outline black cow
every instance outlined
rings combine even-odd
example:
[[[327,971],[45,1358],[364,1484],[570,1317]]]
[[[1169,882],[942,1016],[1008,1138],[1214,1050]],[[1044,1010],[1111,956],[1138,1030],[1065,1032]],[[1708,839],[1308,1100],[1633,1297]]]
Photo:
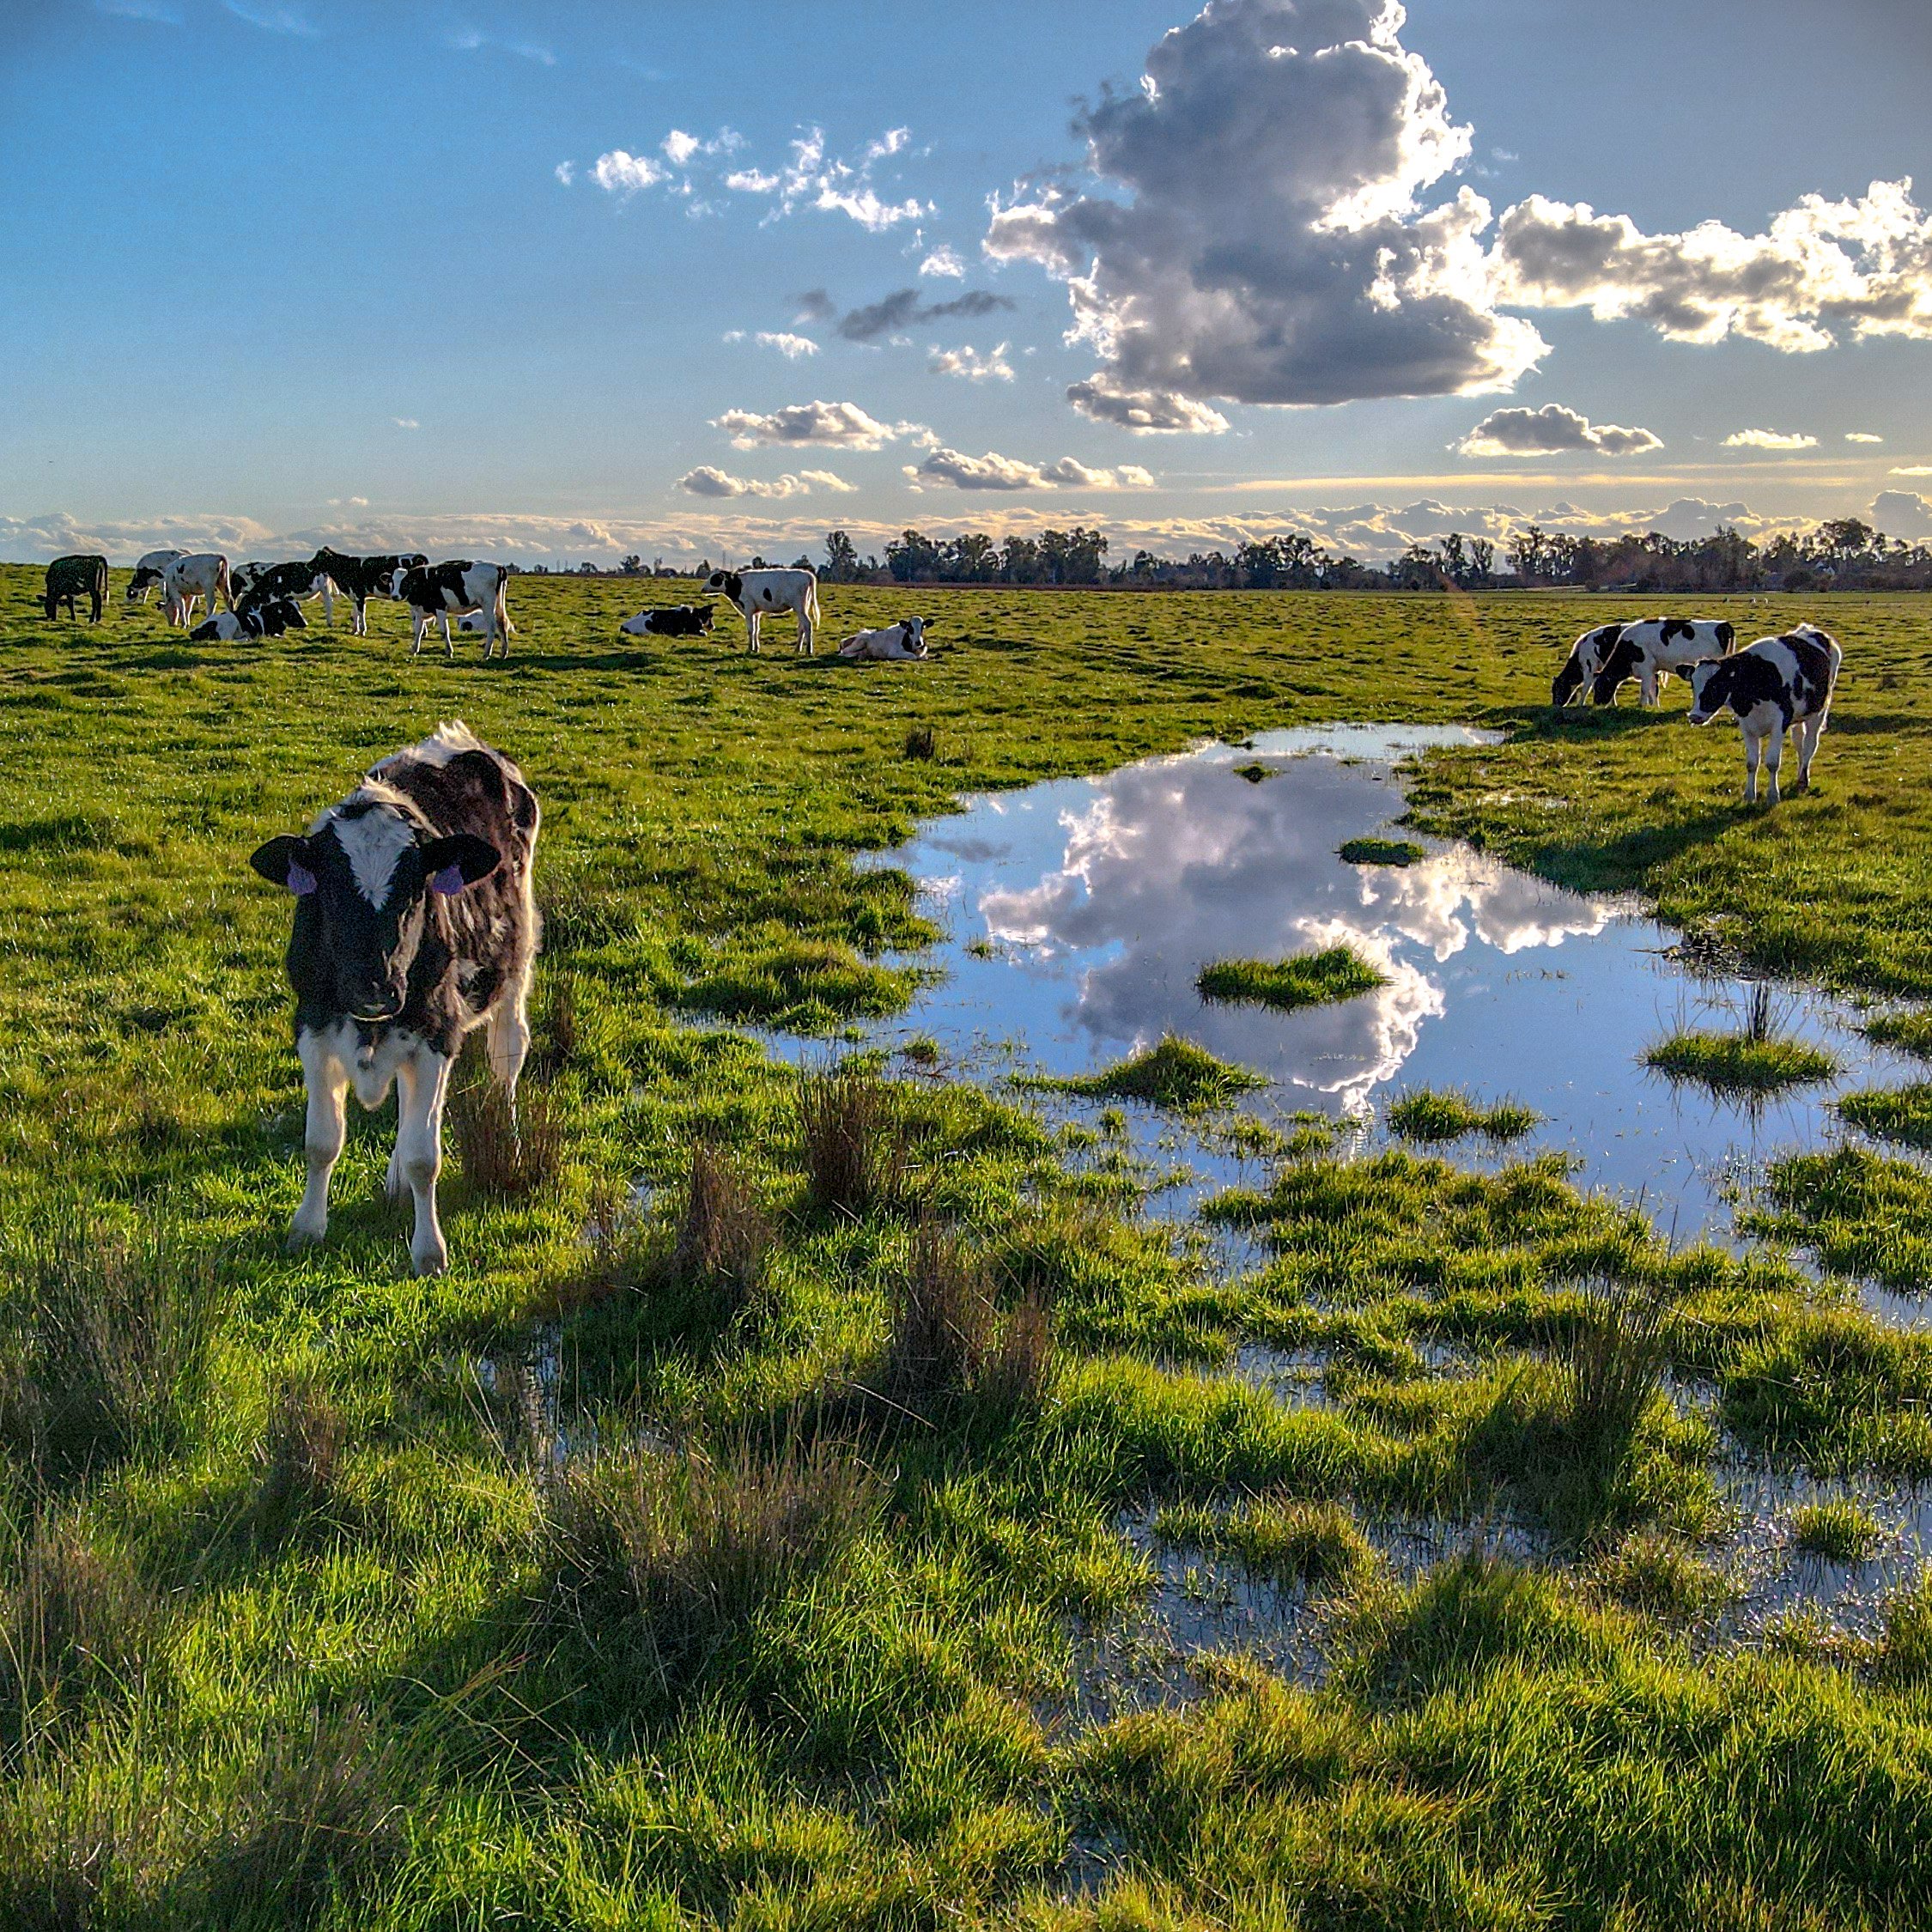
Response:
[[[229,577],[237,612],[245,614],[250,607],[279,600],[309,602],[323,593],[323,580],[307,561],[270,564],[249,562],[233,568]]]
[[[1842,651],[1837,641],[1815,626],[1802,623],[1789,634],[1760,640],[1735,654],[1700,661],[1689,669],[1694,702],[1688,717],[1692,724],[1708,725],[1728,710],[1738,719],[1747,760],[1746,804],[1756,804],[1760,757],[1768,770],[1770,805],[1780,802],[1779,777],[1784,734],[1789,730],[1796,737],[1799,756],[1798,793],[1808,789],[1812,762],[1823,732],[1842,663]]]
[[[307,567],[313,576],[325,578],[352,602],[355,613],[354,635],[368,635],[366,605],[373,598],[393,599],[397,573],[425,565],[428,560],[423,553],[353,557],[325,547],[318,550]],[[333,592],[325,585],[325,620],[333,626]]]
[[[76,619],[76,598],[84,595],[91,600],[90,623],[100,622],[107,592],[107,562],[104,556],[76,553],[55,559],[46,566],[44,596],[45,614],[49,622],[56,619],[58,605],[64,600],[70,619]]]
[[[620,634],[633,635],[697,636],[709,634],[713,629],[713,604],[708,603],[699,605],[681,605],[646,609],[619,625]]]
[[[297,896],[286,969],[295,994],[295,1042],[307,1086],[307,1189],[291,1224],[291,1245],[321,1240],[326,1231],[329,1179],[343,1145],[345,1089],[372,1111],[399,1085],[398,1136],[386,1180],[392,1199],[409,1188],[416,1204],[411,1257],[418,1273],[439,1273],[447,1262],[435,1201],[446,1081],[467,1034],[484,1026],[489,1067],[512,1098],[531,1039],[526,1004],[542,929],[531,885],[540,806],[518,766],[455,722],[376,765],[354,794],[321,813],[304,835],[274,837],[251,855],[254,870]]]
[[[307,619],[294,599],[281,598],[264,601],[245,602],[234,611],[222,611],[187,634],[189,642],[234,641],[247,638],[283,635],[287,630],[307,628]]]

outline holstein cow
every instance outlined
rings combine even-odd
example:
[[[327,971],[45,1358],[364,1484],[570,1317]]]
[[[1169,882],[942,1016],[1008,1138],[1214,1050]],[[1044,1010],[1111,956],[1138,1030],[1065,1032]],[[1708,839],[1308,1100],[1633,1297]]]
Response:
[[[70,619],[76,618],[76,599],[85,595],[90,600],[90,623],[100,622],[107,594],[107,563],[104,555],[75,554],[56,558],[46,566],[43,600],[46,617],[50,622],[56,618],[58,604],[64,602]]]
[[[1552,704],[1558,708],[1566,707],[1589,685],[1593,703],[1613,702],[1616,689],[1634,672],[1637,653],[1634,645],[1621,652],[1618,647],[1625,625],[1614,622],[1589,629],[1577,639],[1565,662],[1552,683]],[[1617,673],[1607,697],[1597,696],[1597,681],[1614,670]]]
[[[330,1178],[343,1146],[345,1089],[372,1111],[398,1085],[398,1131],[386,1183],[392,1199],[409,1189],[415,1200],[411,1259],[418,1273],[440,1273],[447,1259],[436,1209],[442,1110],[448,1073],[468,1033],[483,1025],[490,1069],[512,1097],[529,1044],[526,995],[542,929],[531,885],[540,806],[518,766],[455,722],[375,766],[355,793],[318,816],[305,835],[271,838],[250,857],[254,870],[297,896],[286,969],[295,994],[295,1045],[307,1085],[307,1189],[291,1224],[291,1245],[324,1238]]]
[[[432,566],[397,571],[391,595],[410,607],[415,629],[411,657],[419,653],[423,637],[432,622],[440,621],[448,655],[454,657],[449,617],[469,612],[482,612],[485,617],[485,660],[500,643],[501,655],[507,657],[509,623],[505,600],[508,570],[498,563],[454,561]]]
[[[310,602],[323,594],[325,580],[317,574],[309,562],[274,563],[250,562],[233,567],[229,574],[237,614],[245,614],[250,606],[284,599],[300,603]]]
[[[465,613],[459,618],[457,628],[459,632],[465,635],[486,635],[491,620],[490,613],[479,610]],[[506,613],[503,622],[504,635],[513,638],[516,634],[515,627]]]
[[[177,549],[163,549],[149,551],[137,559],[126,592],[126,599],[130,604],[137,601],[145,605],[152,590],[161,582],[161,574],[167,565],[185,553]]]
[[[351,602],[354,611],[353,634],[368,635],[367,604],[374,598],[393,599],[397,573],[425,566],[428,559],[422,553],[353,557],[325,547],[318,550],[308,566],[316,577],[327,580],[324,586],[325,620],[332,629],[334,594],[337,589]]]
[[[683,605],[646,609],[623,622],[619,627],[620,634],[632,635],[696,636],[709,634],[713,628],[713,605],[707,604],[700,605]]]
[[[1806,623],[1788,635],[1762,639],[1730,656],[1698,663],[1688,671],[1694,697],[1689,721],[1706,726],[1728,709],[1739,720],[1747,760],[1746,804],[1756,804],[1760,759],[1768,770],[1770,805],[1780,802],[1779,775],[1784,734],[1789,729],[1796,737],[1799,757],[1798,793],[1808,788],[1811,763],[1826,724],[1843,656],[1838,642],[1818,628]]]
[[[1661,686],[1673,672],[1681,675],[1695,664],[1731,653],[1735,645],[1735,628],[1727,621],[1671,619],[1646,620],[1625,626],[1619,644],[1633,647],[1637,652],[1636,673],[1640,687],[1641,704],[1648,709],[1657,707]]]
[[[188,633],[189,641],[235,641],[242,639],[279,636],[290,629],[307,628],[307,620],[297,604],[292,598],[282,598],[245,602],[238,611],[221,611]]]
[[[747,624],[749,650],[756,653],[760,648],[760,621],[763,615],[790,609],[797,615],[799,627],[796,648],[811,653],[814,649],[815,628],[819,620],[816,574],[809,568],[756,568],[742,573],[720,570],[710,574],[706,588],[713,593],[724,595],[738,609]]]
[[[860,632],[840,644],[838,655],[845,659],[888,661],[925,659],[929,653],[925,636],[926,618],[912,617],[891,626]]]
[[[210,617],[215,614],[217,596],[233,612],[235,603],[227,557],[216,553],[179,555],[162,568],[161,592],[164,614],[170,623],[184,627],[189,623],[197,603],[204,603]]]

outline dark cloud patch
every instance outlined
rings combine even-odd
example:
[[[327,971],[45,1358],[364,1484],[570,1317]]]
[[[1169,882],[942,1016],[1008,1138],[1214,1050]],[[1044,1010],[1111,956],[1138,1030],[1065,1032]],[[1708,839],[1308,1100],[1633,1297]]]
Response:
[[[897,289],[878,301],[851,310],[838,323],[838,334],[847,340],[869,343],[916,325],[945,319],[975,318],[1016,307],[1012,299],[987,290],[969,290],[948,301],[927,303],[916,288]]]

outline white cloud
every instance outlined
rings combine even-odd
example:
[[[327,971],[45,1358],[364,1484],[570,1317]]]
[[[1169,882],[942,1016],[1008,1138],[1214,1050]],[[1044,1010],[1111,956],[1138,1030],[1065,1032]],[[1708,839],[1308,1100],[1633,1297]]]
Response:
[[[1919,494],[1903,490],[1881,491],[1869,506],[1868,515],[1873,524],[1887,535],[1911,539],[1932,537],[1932,501]]]
[[[855,488],[831,472],[816,470],[783,475],[774,480],[742,478],[710,465],[702,465],[678,479],[678,488],[691,495],[703,497],[728,499],[744,497],[780,499],[810,495],[814,487],[838,493],[849,493]]]
[[[978,382],[993,380],[1012,382],[1015,374],[1007,357],[1011,344],[1002,342],[985,355],[967,345],[956,349],[943,349],[934,345],[928,368],[932,373]]]
[[[1554,403],[1539,409],[1506,408],[1492,412],[1454,447],[1467,456],[1498,457],[1551,454],[1586,451],[1614,457],[1644,453],[1662,448],[1662,440],[1649,429],[1593,423],[1579,413]]]
[[[794,361],[819,354],[819,343],[808,337],[787,331],[759,331],[756,339],[759,345],[777,349],[789,360]]]
[[[1750,428],[1731,434],[1722,440],[1722,447],[1767,451],[1794,451],[1815,447],[1819,442],[1816,436],[1799,432],[1783,432],[1762,428]]]
[[[178,8],[162,0],[94,0],[96,10],[109,16],[146,23],[178,27],[182,24],[182,16]]]
[[[647,156],[635,156],[623,149],[615,149],[600,155],[592,167],[592,177],[605,191],[627,197],[667,179],[666,170],[657,161]]]
[[[448,45],[460,51],[496,50],[548,67],[556,65],[556,56],[551,49],[538,43],[509,39],[474,28],[459,29],[450,36]]]
[[[799,472],[801,480],[809,485],[836,494],[855,494],[858,488],[835,473],[817,469],[805,469]]]
[[[862,451],[874,450],[902,435],[916,433],[917,426],[907,423],[890,425],[878,421],[854,403],[816,400],[762,414],[738,409],[727,410],[712,423],[728,435],[736,447],[744,449],[766,445],[816,445]]]
[[[918,271],[920,276],[964,279],[967,273],[966,265],[956,250],[950,245],[942,245],[927,254],[920,262]]]
[[[1880,435],[1870,433],[1848,432],[1845,435],[1845,440],[1851,443],[1863,445],[1881,445],[1885,439]]]
[[[417,419],[396,416],[392,419],[398,428],[408,431],[418,430],[421,425]]]
[[[783,185],[781,176],[762,172],[755,168],[732,171],[724,177],[723,185],[726,189],[735,191],[764,195],[775,192]]]
[[[329,507],[368,507],[369,500],[366,497],[357,495],[346,498],[333,498],[327,500]]]
[[[574,161],[566,160],[557,165],[554,171],[556,178],[560,184],[567,187],[572,185],[575,179],[576,165]]]
[[[698,137],[679,130],[674,129],[663,139],[660,150],[674,167],[683,167],[696,154],[702,150],[702,143]]]
[[[978,459],[943,446],[933,448],[919,465],[905,465],[905,474],[915,485],[946,487],[964,490],[1006,492],[1061,488],[1101,489],[1151,487],[1154,478],[1138,465],[1113,469],[1093,469],[1068,456],[1047,465],[1015,459],[991,451]]]
[[[223,0],[227,9],[233,16],[264,30],[291,37],[311,38],[319,36],[321,29],[299,8],[289,5],[252,4],[247,0]]]
[[[1396,0],[1218,0],[1150,51],[1142,88],[1106,96],[1079,121],[1092,171],[1128,193],[1078,196],[1052,186],[995,211],[984,248],[995,259],[1033,261],[1067,285],[1073,320],[1069,339],[1092,347],[1101,367],[1068,396],[1083,412],[1144,433],[1224,429],[1217,401],[1285,405],[1506,390],[1546,349],[1528,323],[1497,313],[1481,235],[1492,211],[1470,189],[1431,209],[1419,208],[1418,196],[1468,157],[1471,131],[1450,119],[1445,96],[1425,61],[1400,43],[1404,11]]]
[[[1893,476],[1911,477],[1932,477],[1932,465],[1918,465],[1893,467],[1889,472]]]

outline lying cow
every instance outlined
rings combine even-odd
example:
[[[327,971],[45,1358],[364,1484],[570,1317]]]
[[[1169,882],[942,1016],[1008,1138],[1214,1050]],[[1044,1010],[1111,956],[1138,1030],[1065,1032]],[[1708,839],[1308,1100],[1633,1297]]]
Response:
[[[721,570],[710,574],[706,588],[726,598],[738,610],[747,626],[749,650],[756,653],[760,649],[760,622],[762,616],[788,608],[797,615],[799,628],[796,648],[810,653],[814,651],[815,628],[819,620],[816,574],[809,568],[758,568],[741,573]]]
[[[309,562],[274,563],[250,562],[231,568],[230,578],[237,613],[245,612],[250,605],[280,600],[307,603],[323,595],[326,580],[317,575]]]
[[[509,622],[505,600],[508,568],[496,563],[454,561],[432,566],[396,571],[390,595],[410,606],[414,622],[412,657],[419,653],[423,638],[431,623],[440,620],[448,655],[455,656],[448,617],[472,611],[484,614],[485,661],[500,643],[501,655],[507,657]]]
[[[1647,620],[1625,626],[1619,644],[1634,647],[1637,653],[1635,672],[1640,689],[1640,702],[1644,708],[1656,708],[1661,688],[1672,672],[1680,676],[1698,663],[1731,653],[1735,645],[1735,628],[1727,621],[1671,619]]]
[[[235,604],[228,559],[216,552],[179,555],[163,568],[161,586],[164,615],[169,623],[184,628],[191,622],[196,605],[203,603],[212,617],[218,597],[232,613]]]
[[[107,594],[107,562],[104,555],[75,554],[56,558],[46,566],[43,600],[46,619],[55,620],[58,605],[64,601],[70,619],[76,619],[76,599],[85,595],[90,601],[90,623],[100,623]]]
[[[324,580],[325,619],[332,629],[334,596],[337,590],[350,601],[354,610],[353,635],[368,635],[367,604],[373,599],[392,599],[397,573],[426,566],[428,559],[422,553],[353,557],[325,546],[316,552],[308,567],[314,576]]]
[[[837,654],[843,659],[888,661],[925,659],[928,653],[925,635],[927,620],[922,617],[911,617],[888,627],[862,631],[841,642]]]
[[[700,605],[682,605],[647,609],[623,622],[619,627],[620,634],[630,635],[697,636],[709,634],[713,628],[713,607],[709,603]]]
[[[188,633],[189,642],[235,641],[246,639],[279,636],[289,630],[307,628],[307,621],[297,603],[287,598],[247,601],[236,611],[221,611]]]
[[[479,610],[465,613],[459,617],[457,628],[459,633],[466,635],[486,635],[490,621],[489,614]],[[507,637],[514,637],[517,629],[506,614],[503,620],[503,633]]]
[[[185,553],[178,549],[160,549],[145,553],[137,560],[126,592],[126,602],[138,602],[145,605],[152,591],[161,584],[163,572],[167,566]]]
[[[513,1098],[530,1039],[526,1003],[541,931],[531,883],[540,815],[538,799],[516,765],[455,722],[377,765],[351,797],[320,813],[305,835],[274,837],[251,855],[253,869],[297,897],[286,969],[295,994],[295,1043],[307,1087],[307,1188],[291,1224],[291,1244],[319,1241],[326,1234],[330,1177],[343,1146],[345,1088],[372,1111],[399,1084],[398,1130],[386,1182],[392,1199],[408,1188],[415,1199],[411,1259],[418,1273],[439,1273],[447,1262],[434,1194],[440,1165],[440,1122],[447,1078],[466,1035],[483,1025],[490,1070]]]
[[[1565,662],[1552,683],[1552,704],[1559,708],[1567,706],[1588,686],[1592,703],[1613,703],[1616,690],[1633,673],[1637,653],[1634,646],[1619,648],[1625,624],[1614,622],[1589,629],[1577,639]],[[1614,681],[1609,683],[1607,695],[1599,695],[1600,681],[1614,672]]]
[[[1811,764],[1826,724],[1843,656],[1838,642],[1817,627],[1804,623],[1789,634],[1760,640],[1735,654],[1699,663],[1688,672],[1694,697],[1689,721],[1706,726],[1727,710],[1737,716],[1747,760],[1746,804],[1756,804],[1760,760],[1768,771],[1770,805],[1780,802],[1779,775],[1784,734],[1789,729],[1796,736],[1799,760],[1798,793],[1808,789]]]

